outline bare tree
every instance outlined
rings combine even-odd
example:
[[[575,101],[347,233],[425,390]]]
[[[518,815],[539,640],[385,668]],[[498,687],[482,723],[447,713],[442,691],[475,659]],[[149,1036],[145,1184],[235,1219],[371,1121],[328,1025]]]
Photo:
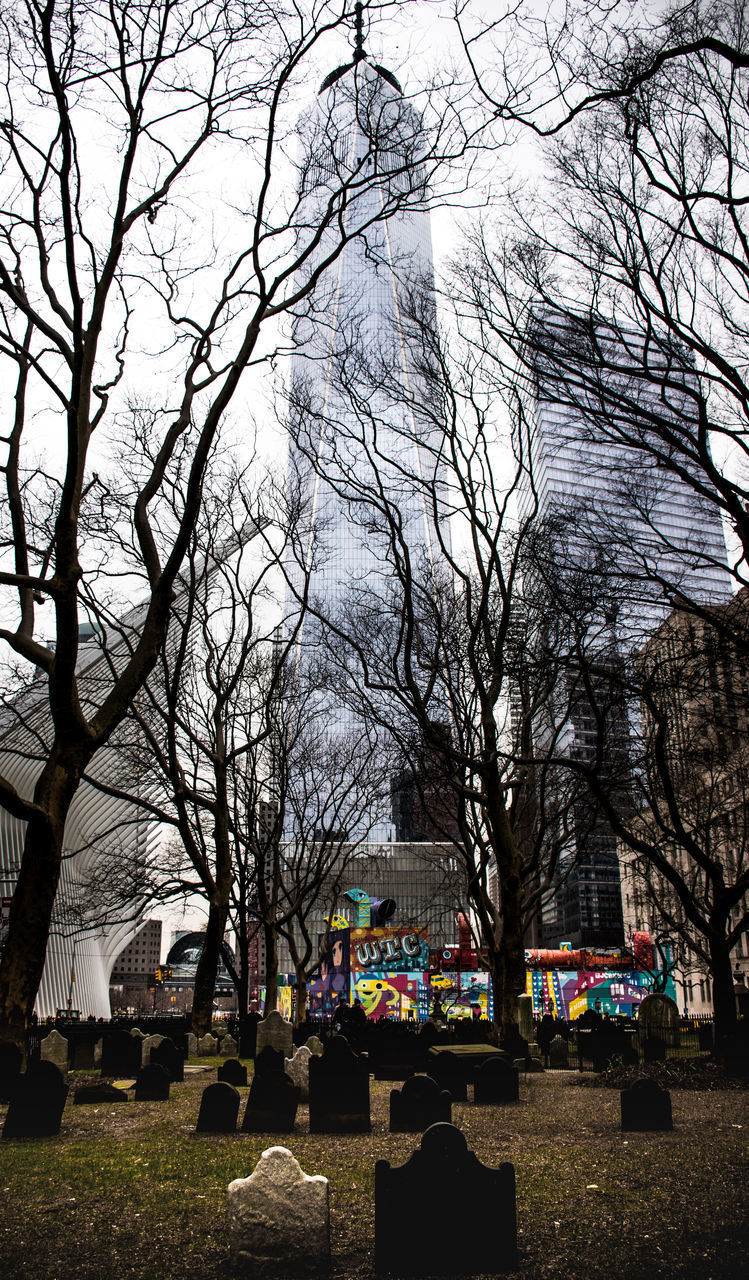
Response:
[[[421,171],[464,153],[469,138],[459,112],[434,98],[431,120],[399,155],[400,182],[385,182],[375,166],[339,164],[324,180],[324,199],[305,199],[321,177],[308,156],[288,160],[289,111],[327,36],[350,23],[352,8],[317,0],[305,6],[264,1],[144,5],[29,0],[4,12],[0,33],[3,71],[1,316],[0,349],[10,391],[6,413],[4,560],[0,580],[12,607],[0,637],[23,671],[38,671],[41,691],[23,695],[29,677],[10,670],[9,693],[43,699],[52,728],[34,770],[18,787],[6,773],[0,782],[0,800],[10,814],[28,826],[0,972],[0,1035],[22,1042],[41,976],[69,806],[85,770],[122,719],[153,667],[168,626],[171,600],[196,521],[207,458],[248,368],[274,353],[277,320],[301,304],[350,240],[373,223],[425,198]],[[94,616],[126,590],[145,599],[122,663],[115,663],[109,683],[87,701],[78,684],[81,614]],[[128,484],[112,464],[108,438],[119,434],[129,457]],[[125,564],[109,559],[112,526],[131,549]],[[36,445],[41,424],[48,425],[50,442],[46,465]],[[371,149],[377,151],[387,119],[371,119]],[[336,116],[332,108],[323,132],[335,146]],[[373,15],[399,7],[386,1],[370,6]],[[246,175],[244,191],[237,200],[237,174]],[[410,181],[417,149],[421,175]]]
[[[344,343],[336,364],[337,400],[328,397],[323,420],[313,384],[300,381],[293,393],[293,427],[296,445],[335,495],[355,537],[365,537],[373,565],[364,582],[353,573],[338,612],[310,586],[309,607],[321,620],[319,643],[327,648],[339,698],[370,723],[382,725],[397,747],[409,786],[415,788],[430,827],[422,838],[445,841],[462,866],[494,990],[495,1016],[502,1023],[517,1022],[516,996],[524,989],[524,942],[528,925],[551,883],[559,847],[558,824],[548,820],[550,797],[539,775],[530,781],[528,759],[519,761],[514,737],[532,712],[534,682],[549,678],[542,665],[527,674],[525,705],[510,703],[526,627],[521,566],[524,548],[534,526],[535,510],[518,519],[515,493],[526,474],[528,445],[523,405],[509,380],[498,381],[476,346],[441,340],[428,287],[401,290],[396,343],[408,351],[407,370],[386,348],[374,354],[355,341]],[[503,420],[508,413],[515,422],[514,448],[501,449]],[[530,823],[527,810],[531,790],[547,819]]]

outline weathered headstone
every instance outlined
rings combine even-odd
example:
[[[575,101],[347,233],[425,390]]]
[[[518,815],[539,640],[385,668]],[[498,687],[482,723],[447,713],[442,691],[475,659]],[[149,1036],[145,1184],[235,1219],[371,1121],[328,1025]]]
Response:
[[[187,1048],[188,1056],[197,1056],[198,1052],[198,1040],[194,1033],[188,1032],[186,1037],[187,1043]]]
[[[291,1057],[293,1053],[293,1028],[290,1022],[285,1021],[278,1010],[269,1013],[263,1020],[258,1023],[256,1041],[256,1058],[266,1045],[282,1052],[284,1057]]]
[[[305,1102],[309,1099],[309,1063],[312,1055],[307,1045],[302,1045],[296,1051],[293,1057],[284,1059],[284,1068],[291,1081],[300,1088],[300,1101]]]
[[[69,1055],[69,1041],[54,1028],[41,1042],[40,1055],[42,1060],[54,1063],[64,1076],[68,1071]]]
[[[518,1021],[518,1028],[520,1033],[529,1043],[535,1040],[535,1025],[533,1019],[533,998],[529,995],[521,995],[517,997]]]
[[[151,1064],[163,1066],[166,1070],[172,1083],[181,1083],[184,1079],[184,1058],[182,1052],[170,1038],[164,1036],[158,1045],[151,1050],[150,1060]]]
[[[228,1189],[229,1231],[232,1257],[236,1265],[245,1265],[254,1277],[303,1277],[328,1274],[330,1266],[330,1236],[329,1185],[326,1177],[306,1175],[291,1152],[283,1147],[275,1146],[263,1152],[250,1178],[233,1180]]]
[[[671,998],[662,993],[653,993],[643,999],[637,1011],[637,1027],[642,1042],[649,1036],[656,1036],[664,1040],[668,1047],[679,1047],[680,1019],[677,1005]]]
[[[102,1047],[101,1072],[102,1076],[123,1077],[135,1076],[141,1065],[142,1042],[140,1038],[131,1036],[127,1032],[120,1030],[115,1030],[104,1035]]]
[[[200,1056],[213,1056],[217,1054],[218,1044],[217,1038],[210,1033],[206,1033],[197,1040],[197,1054]]]
[[[519,1072],[513,1063],[498,1055],[488,1059],[474,1071],[474,1102],[478,1104],[492,1104],[519,1101]]]
[[[420,1147],[403,1166],[392,1168],[387,1160],[378,1160],[375,1167],[375,1270],[406,1276],[467,1276],[515,1269],[517,1262],[515,1175],[513,1164],[504,1163],[496,1169],[485,1167],[467,1147],[464,1135],[452,1125],[442,1123],[431,1126],[422,1137]],[[449,1230],[401,1231],[403,1205],[407,1203],[415,1221],[427,1222],[433,1214],[434,1188],[438,1186],[454,1220],[471,1224],[470,1230],[455,1232]]]
[[[671,1130],[673,1126],[671,1100],[670,1093],[655,1081],[646,1079],[639,1079],[629,1089],[621,1091],[621,1127],[623,1131]]]
[[[426,1075],[415,1075],[405,1082],[401,1090],[392,1090],[390,1094],[390,1133],[406,1133],[423,1132],[433,1124],[443,1122],[450,1123],[452,1101],[449,1091],[440,1089],[436,1081]]]
[[[253,1076],[243,1120],[242,1128],[244,1133],[270,1133],[285,1134],[293,1132],[299,1100],[300,1090],[283,1071]]]
[[[68,1086],[57,1066],[52,1062],[42,1060],[31,1064],[21,1076],[10,1100],[3,1130],[3,1138],[43,1137],[57,1135],[60,1130],[62,1116],[68,1092]]]
[[[74,1071],[91,1071],[97,1068],[97,1056],[96,1052],[97,1042],[95,1037],[83,1036],[76,1036],[70,1043],[70,1069]]]
[[[310,1133],[371,1132],[369,1081],[369,1065],[367,1055],[354,1053],[343,1037],[335,1037],[329,1043],[322,1057],[311,1056],[309,1064],[309,1105]]]
[[[142,1041],[146,1039],[146,1033],[141,1029],[137,1027],[130,1028],[129,1034],[133,1037],[138,1039]]]
[[[548,1052],[549,1060],[549,1065],[551,1068],[564,1069],[569,1069],[569,1059],[568,1042],[564,1037],[557,1035],[551,1041]]]
[[[236,1058],[238,1051],[238,1043],[229,1033],[221,1038],[220,1049],[220,1056],[231,1058]]]
[[[244,1086],[248,1084],[247,1068],[235,1058],[231,1058],[222,1063],[218,1068],[217,1077],[219,1081],[224,1081],[235,1087]]]
[[[203,1090],[196,1128],[196,1132],[235,1133],[240,1103],[240,1095],[237,1089],[226,1081],[219,1081],[208,1086]]]
[[[163,1101],[169,1099],[170,1084],[169,1075],[165,1067],[153,1063],[140,1069],[137,1075],[135,1085],[135,1101]]]
[[[0,1102],[5,1103],[9,1101],[20,1079],[23,1057],[20,1049],[16,1045],[9,1042],[0,1042]]]
[[[165,1038],[163,1035],[155,1034],[146,1036],[142,1042],[142,1065],[145,1066],[149,1065],[151,1061],[151,1053]]]
[[[314,1056],[321,1056],[324,1052],[324,1045],[317,1035],[311,1035],[305,1042],[306,1046]]]
[[[93,1104],[104,1104],[108,1105],[112,1103],[128,1102],[127,1092],[103,1081],[96,1084],[78,1087],[73,1098],[74,1105]]]

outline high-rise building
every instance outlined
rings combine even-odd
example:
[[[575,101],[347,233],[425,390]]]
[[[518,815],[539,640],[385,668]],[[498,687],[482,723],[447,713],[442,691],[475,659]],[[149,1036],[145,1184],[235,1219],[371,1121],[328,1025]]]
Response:
[[[698,915],[726,934],[740,930],[749,906],[749,894],[745,890],[749,865],[749,679],[746,668],[746,650],[749,637],[749,590],[744,588],[728,602],[698,617],[676,611],[670,614],[641,650],[638,661],[648,696],[642,712],[647,802],[637,814],[636,831],[644,841],[654,843],[665,861],[674,868]],[[704,932],[697,928],[674,884],[649,859],[628,848],[620,851],[625,929],[672,937],[676,962],[675,981],[685,1013],[711,1013],[710,945]],[[745,982],[749,975],[749,934],[736,937],[731,964],[735,975]],[[676,798],[681,824],[673,823],[668,797]]]
[[[292,374],[292,472],[307,500],[311,532],[304,554],[288,570],[297,593],[307,572],[311,607],[297,652],[298,661],[324,639],[326,621],[369,611],[374,623],[380,602],[383,608],[393,580],[392,554],[370,496],[382,485],[415,561],[432,554],[432,522],[417,483],[427,465],[426,428],[419,414],[420,376],[403,314],[418,295],[420,308],[434,306],[430,221],[423,161],[425,140],[421,118],[408,101],[394,75],[365,55],[359,32],[354,58],[324,78],[315,108],[301,121],[302,146],[310,161],[304,164],[300,197],[310,215],[303,220],[309,227],[343,181],[350,193],[336,233],[352,236],[333,265],[319,280],[306,313],[297,317]],[[345,696],[330,699],[326,718],[329,730],[356,739],[356,713]],[[366,824],[371,842],[391,841],[397,836],[393,818],[380,814]],[[303,270],[313,273],[329,247],[323,237]]]
[[[697,385],[694,372],[664,345],[650,351],[636,335],[591,328],[585,319],[540,312],[531,324],[526,352],[527,472],[519,496],[519,515],[547,531],[545,547],[563,610],[569,607],[570,645],[599,658],[597,681],[606,683],[605,662],[613,663],[611,687],[618,685],[615,667],[643,645],[678,599],[701,606],[725,602],[732,594],[719,508],[669,465],[669,424],[676,439],[697,430],[692,392]],[[543,910],[543,938],[548,945],[609,946],[624,941],[616,839],[607,820],[590,797],[580,794],[565,815],[567,822],[554,889],[547,894]],[[546,722],[537,726],[537,740],[549,735],[548,722],[556,725],[556,750],[571,757],[591,758],[597,747],[599,705],[594,709],[569,661]],[[609,740],[621,762],[627,755],[626,740],[640,709],[601,695],[618,724],[609,728]],[[565,643],[563,624],[556,634]]]

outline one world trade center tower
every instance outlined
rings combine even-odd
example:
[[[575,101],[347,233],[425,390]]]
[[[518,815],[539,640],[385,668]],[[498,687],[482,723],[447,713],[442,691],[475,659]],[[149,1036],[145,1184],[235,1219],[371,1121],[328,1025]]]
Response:
[[[310,308],[296,319],[292,373],[292,473],[307,506],[309,535],[288,572],[298,599],[306,581],[310,611],[301,632],[297,659],[304,661],[318,649],[341,652],[354,617],[381,638],[395,583],[395,558],[404,550],[420,573],[428,573],[435,546],[435,504],[427,498],[435,489],[435,415],[426,412],[428,379],[424,375],[424,345],[418,336],[434,310],[432,250],[422,117],[407,100],[396,77],[364,53],[360,22],[353,59],[324,78],[315,107],[301,122],[304,161],[299,195],[311,246],[305,271],[315,273],[337,236],[345,241],[342,251],[316,282]],[[327,691],[329,731],[353,739],[358,710],[352,693],[357,679],[355,660],[347,678],[338,662],[338,689]],[[369,830],[370,841],[393,840],[393,822],[379,819]],[[328,229],[317,235],[316,228],[327,222]]]

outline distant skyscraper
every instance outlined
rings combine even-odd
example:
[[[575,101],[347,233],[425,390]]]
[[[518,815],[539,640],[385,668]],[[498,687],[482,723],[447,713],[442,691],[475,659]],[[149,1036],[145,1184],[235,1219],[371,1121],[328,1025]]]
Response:
[[[292,374],[293,434],[291,468],[309,505],[312,531],[302,565],[289,566],[291,580],[300,590],[304,569],[312,571],[309,593],[315,615],[337,619],[356,609],[376,615],[393,579],[392,555],[371,496],[380,483],[394,508],[415,561],[432,555],[432,525],[418,482],[429,462],[422,444],[427,430],[419,416],[420,380],[405,312],[415,303],[424,312],[434,305],[430,221],[423,165],[424,139],[421,118],[407,101],[395,76],[366,57],[359,34],[354,58],[325,77],[315,107],[301,122],[304,162],[300,198],[309,215],[302,219],[311,236],[320,214],[344,184],[349,190],[339,223],[314,247],[304,271],[313,273],[340,233],[352,237],[316,287],[309,310],[297,318]],[[345,735],[353,732],[356,718],[343,699],[330,707],[329,726]],[[381,841],[395,838],[392,820],[377,821],[368,838]],[[314,641],[321,625],[312,617],[305,625],[301,652]]]
[[[673,424],[675,438],[698,430],[690,390],[696,386],[695,374],[664,347],[647,352],[638,336],[590,329],[583,320],[540,313],[531,329],[526,356],[528,379],[528,472],[519,496],[520,518],[536,513],[539,522],[548,521],[553,539],[557,585],[577,577],[583,594],[598,580],[607,583],[596,618],[596,602],[588,602],[588,634],[583,629],[583,647],[606,661],[624,660],[655,631],[680,596],[697,605],[718,604],[730,598],[731,589],[721,517],[717,506],[668,466],[668,423]],[[623,929],[616,840],[608,822],[589,797],[582,796],[567,817],[569,828],[554,889],[547,895],[543,912],[544,941],[552,945],[568,940],[574,945],[607,946],[623,941]],[[557,739],[557,749],[582,759],[591,757],[597,746],[597,721],[590,704],[576,686],[573,665],[558,690],[558,706],[550,711],[551,722],[566,708],[567,726]],[[618,722],[609,726],[613,752],[626,761],[627,736],[639,711],[604,691],[605,677],[598,673],[601,696]],[[542,741],[549,728],[539,723],[536,734]],[[658,435],[653,429],[655,421],[666,429]]]

